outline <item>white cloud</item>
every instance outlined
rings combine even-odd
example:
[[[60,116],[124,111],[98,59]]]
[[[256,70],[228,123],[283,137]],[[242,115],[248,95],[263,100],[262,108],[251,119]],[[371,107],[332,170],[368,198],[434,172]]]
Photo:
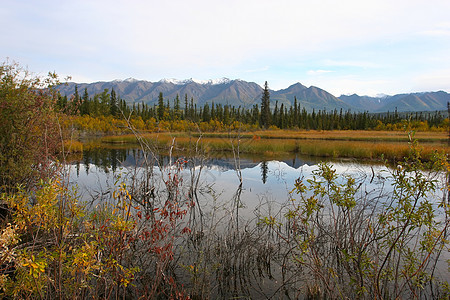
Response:
[[[437,24],[436,24],[430,28],[421,31],[417,34],[422,35],[436,37],[441,37],[445,38],[450,36],[450,22],[442,22]]]
[[[328,66],[345,67],[369,68],[379,68],[383,67],[379,64],[374,62],[369,61],[345,60],[336,60],[328,59],[323,61],[324,65]]]
[[[324,89],[337,97],[343,94],[354,94],[374,96],[380,93],[393,94],[396,92],[392,88],[396,85],[392,81],[378,78],[370,79],[372,78],[361,78],[355,75],[344,75],[346,76],[326,77],[314,77],[304,80],[303,84],[308,86],[313,85]]]
[[[435,91],[439,90],[450,91],[450,69],[445,69],[437,70],[426,72],[417,76],[413,80],[414,87],[412,87],[418,91]]]
[[[335,72],[336,71],[328,70],[324,70],[318,69],[320,70],[311,70],[307,71],[307,74],[312,76],[316,76],[326,74]]]
[[[440,37],[450,37],[450,29],[435,29],[431,30],[422,31],[419,33],[427,36]]]
[[[243,72],[247,73],[254,73],[265,72],[269,70],[270,69],[269,66],[264,66],[259,68],[253,69],[248,69]]]
[[[381,71],[387,68],[401,56],[403,65],[415,65],[419,61],[428,63],[436,52],[430,51],[403,58],[402,52],[415,53],[416,49],[406,47],[393,54],[387,51],[374,50],[375,45],[383,45],[387,48],[401,46],[403,39],[414,38],[419,44],[421,39],[431,36],[440,37],[440,51],[448,53],[450,46],[442,41],[448,39],[450,28],[447,15],[450,10],[450,0],[436,0],[431,3],[427,0],[371,0],[367,1],[353,0],[338,1],[330,0],[313,1],[295,0],[234,0],[224,1],[194,0],[190,1],[180,0],[129,0],[107,1],[3,0],[0,15],[0,34],[3,40],[0,57],[18,57],[32,69],[38,65],[39,71],[54,70],[66,74],[74,74],[73,78],[90,78],[94,81],[120,78],[137,77],[149,80],[158,80],[165,77],[210,79],[222,76],[260,82],[267,80],[274,83],[303,81],[305,74],[315,77],[312,85],[328,84],[322,76],[334,71],[333,75],[343,74],[346,67],[363,69],[365,77],[358,77],[354,69],[355,81],[344,82],[368,92],[371,82],[377,93],[389,91],[391,86],[383,87],[379,80]],[[400,89],[410,83],[394,79]],[[390,76],[399,76],[385,73],[386,81],[391,82]],[[433,81],[422,79],[423,85]],[[429,49],[439,48],[430,43]],[[430,61],[427,69],[433,69]]]

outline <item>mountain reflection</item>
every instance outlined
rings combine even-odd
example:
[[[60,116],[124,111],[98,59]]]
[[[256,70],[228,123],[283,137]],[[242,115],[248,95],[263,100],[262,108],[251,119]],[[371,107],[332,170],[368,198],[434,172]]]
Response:
[[[78,176],[80,171],[80,165],[82,164],[87,175],[89,175],[91,167],[95,166],[106,173],[112,172],[116,172],[118,168],[125,167],[138,167],[143,165],[144,159],[144,154],[141,149],[131,148],[120,149],[98,147],[84,150],[82,159],[77,161],[73,162]],[[240,166],[241,170],[252,169],[259,166],[261,169],[261,179],[264,185],[267,181],[269,173],[268,160],[262,159],[258,156],[242,156],[240,162]],[[223,172],[231,170],[236,170],[236,165],[233,157],[223,153],[220,157],[212,157],[204,162],[205,167]],[[289,166],[296,169],[304,165],[314,165],[316,161],[301,159],[295,155],[277,160],[285,163]],[[168,165],[170,157],[166,156],[158,156],[158,163],[163,166]],[[177,157],[172,157],[173,162],[182,156]],[[157,162],[153,163],[156,167]],[[186,167],[189,168],[188,164]]]

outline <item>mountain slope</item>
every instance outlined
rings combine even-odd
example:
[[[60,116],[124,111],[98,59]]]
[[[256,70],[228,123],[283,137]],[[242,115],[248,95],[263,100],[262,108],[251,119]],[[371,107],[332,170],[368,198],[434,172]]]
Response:
[[[310,111],[313,109],[318,110],[328,110],[341,109],[341,108],[345,110],[352,109],[352,107],[340,99],[332,95],[326,91],[317,87],[312,86],[308,88],[299,83],[295,83],[297,84],[292,85],[286,89],[275,91],[271,93],[271,101],[274,102],[278,100],[280,104],[283,103],[290,105],[294,103],[294,98],[297,98],[298,103],[307,110]]]
[[[216,83],[212,81],[201,83],[191,80],[182,81],[168,80],[162,80],[154,83],[146,81],[128,80],[122,81],[117,80],[110,82],[98,82],[89,84],[83,83],[79,84],[75,83],[69,83],[58,88],[62,95],[70,96],[74,94],[75,86],[78,86],[79,94],[83,94],[85,87],[89,95],[100,93],[105,89],[111,90],[114,89],[118,95],[128,103],[144,102],[151,105],[157,102],[159,94],[161,91],[165,99],[173,100],[178,95],[182,100],[187,95],[189,102],[192,97],[195,103],[202,105],[207,102],[209,103],[213,101],[217,104],[229,104],[237,106],[241,105],[247,107],[258,101],[262,93],[262,89],[258,84],[239,80],[222,80]]]
[[[447,104],[450,100],[449,94],[442,91],[437,92],[419,93],[399,95],[393,96],[390,102],[381,108],[384,111],[393,111],[396,109],[399,111],[426,111],[447,110]]]
[[[377,97],[359,96],[355,94],[350,96],[340,96],[339,98],[349,105],[358,110],[367,110],[371,112],[381,112],[394,111],[396,110],[400,112],[417,111],[426,111],[447,110],[447,102],[450,102],[450,94],[442,91],[437,92],[430,92],[406,94],[400,94],[392,96]]]
[[[359,96],[359,95],[354,94],[349,96],[343,95],[338,98],[340,99],[352,107],[356,110],[363,111],[376,111],[380,109],[385,105],[384,100],[380,97]]]

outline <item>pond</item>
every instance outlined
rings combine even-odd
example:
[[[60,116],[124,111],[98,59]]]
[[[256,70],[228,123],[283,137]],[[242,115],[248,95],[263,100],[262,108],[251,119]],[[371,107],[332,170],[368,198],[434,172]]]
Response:
[[[216,194],[221,194],[225,198],[229,197],[231,191],[235,191],[240,185],[239,175],[237,171],[237,163],[239,164],[242,180],[242,197],[248,200],[249,204],[264,195],[272,197],[276,202],[285,202],[289,197],[289,193],[294,187],[295,180],[301,176],[310,177],[313,170],[317,169],[317,164],[322,160],[312,157],[300,157],[296,155],[286,155],[270,160],[262,160],[256,156],[243,156],[237,162],[231,153],[222,153],[220,157],[212,157],[202,161],[203,166],[201,171],[200,180],[202,187],[214,187]],[[72,161],[70,170],[72,182],[77,184],[85,193],[100,192],[105,193],[107,189],[112,188],[117,177],[122,177],[135,171],[143,165],[141,150],[136,148],[121,149],[107,148],[97,148],[89,151],[84,151],[82,159]],[[355,160],[346,159],[341,161],[333,161],[333,167],[341,174],[347,174],[363,178],[370,177],[387,169],[384,165],[377,164],[361,163]],[[169,161],[169,156],[163,156],[161,164],[166,166]],[[186,168],[191,168],[193,164],[186,164]],[[194,168],[199,169],[199,160]],[[180,157],[173,157],[171,161],[175,161]],[[189,175],[189,170],[185,170],[185,176]],[[158,168],[157,163],[153,163],[154,168]],[[89,196],[84,195],[85,200],[89,200]],[[376,182],[381,178],[377,175]]]
[[[286,211],[292,211],[293,199],[300,199],[299,195],[292,193],[298,178],[311,179],[318,168],[319,160],[291,155],[269,160],[262,160],[255,157],[241,157],[237,160],[232,154],[226,153],[216,157],[190,157],[148,156],[139,149],[128,148],[122,149],[98,148],[83,153],[83,158],[70,164],[70,181],[78,186],[82,198],[93,208],[104,201],[115,201],[112,192],[120,182],[126,183],[131,192],[136,194],[135,203],[145,206],[151,201],[151,209],[158,209],[156,202],[163,203],[172,193],[166,184],[177,176],[177,199],[191,199],[193,205],[183,223],[192,230],[191,237],[177,240],[177,262],[173,269],[173,273],[191,293],[201,298],[205,297],[296,298],[300,293],[304,295],[317,284],[311,280],[311,274],[319,270],[304,270],[299,262],[295,262],[299,240],[290,235],[295,232],[286,216]],[[381,202],[392,197],[393,187],[389,169],[384,166],[348,160],[331,162],[332,166],[340,176],[337,182],[344,184],[347,176],[352,176],[358,189],[354,196],[363,199],[376,199]],[[445,262],[449,255],[440,256],[436,273],[446,281],[450,278]],[[151,200],[139,191],[143,186],[147,186],[147,195],[153,195]],[[331,210],[324,215],[325,225],[331,218]],[[322,249],[330,248],[330,241],[322,241]],[[201,266],[194,274],[187,266]],[[428,196],[439,200],[438,193]],[[426,293],[435,292],[433,285]],[[371,202],[363,210],[370,209]],[[274,224],[267,220],[278,220]],[[274,230],[273,224],[280,227]],[[401,291],[403,296],[409,292]],[[368,218],[374,218],[374,212]],[[204,281],[199,284],[199,277]]]

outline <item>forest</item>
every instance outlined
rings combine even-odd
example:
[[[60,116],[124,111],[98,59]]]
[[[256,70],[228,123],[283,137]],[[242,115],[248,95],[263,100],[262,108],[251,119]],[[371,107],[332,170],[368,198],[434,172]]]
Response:
[[[137,129],[154,131],[158,129],[164,131],[184,131],[199,127],[201,131],[226,131],[231,129],[252,130],[260,128],[267,129],[333,130],[404,130],[406,123],[411,128],[417,131],[445,131],[448,125],[448,113],[443,111],[400,113],[396,111],[381,113],[357,112],[338,110],[327,111],[321,110],[309,112],[303,109],[295,96],[293,106],[288,107],[283,104],[271,103],[267,83],[261,99],[261,105],[255,104],[250,108],[208,103],[201,107],[197,107],[196,100],[185,95],[182,101],[178,95],[175,99],[164,99],[163,93],[159,93],[158,102],[151,106],[143,103],[129,105],[113,90],[109,91],[105,89],[102,93],[91,96],[86,89],[80,94],[76,87],[74,95],[58,95],[57,107],[67,115],[84,117],[83,122],[76,122],[81,129],[88,129],[81,126],[94,122],[90,118],[99,119],[108,118],[108,122],[112,123],[111,118],[119,120],[132,119]],[[100,126],[99,131],[104,130],[105,126]]]

